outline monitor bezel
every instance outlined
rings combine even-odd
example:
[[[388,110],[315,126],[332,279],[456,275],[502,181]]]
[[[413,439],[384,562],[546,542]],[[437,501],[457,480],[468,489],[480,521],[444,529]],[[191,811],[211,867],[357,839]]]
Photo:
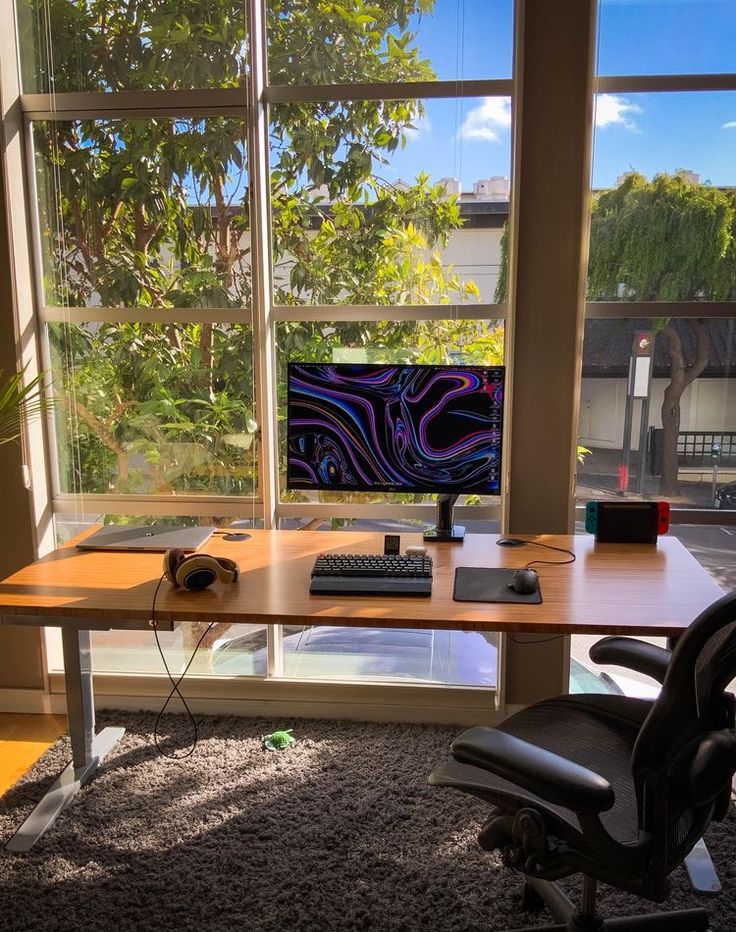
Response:
[[[304,362],[289,360],[287,364],[286,454],[286,481],[285,488],[290,491],[311,492],[350,492],[358,494],[386,494],[393,493],[426,494],[483,495],[498,497],[502,496],[504,434],[506,394],[506,369],[505,365],[479,364],[386,363],[316,362]],[[290,416],[292,387],[291,373],[293,368],[314,368],[323,366],[350,367],[352,370],[362,368],[373,370],[379,367],[409,369],[444,369],[476,372],[492,370],[501,372],[503,398],[499,428],[498,490],[467,489],[459,490],[455,487],[435,486],[430,489],[420,486],[388,484],[369,488],[361,488],[354,485],[337,484],[328,486],[312,485],[293,485],[290,470],[290,455],[292,429]]]

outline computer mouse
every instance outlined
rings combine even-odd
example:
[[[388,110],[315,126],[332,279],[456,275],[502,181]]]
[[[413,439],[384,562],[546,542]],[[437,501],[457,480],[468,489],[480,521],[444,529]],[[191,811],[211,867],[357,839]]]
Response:
[[[509,587],[519,594],[532,594],[537,592],[539,587],[539,578],[536,570],[525,568],[516,570],[513,574]]]
[[[528,542],[524,540],[516,538],[499,537],[496,541],[496,545],[503,547],[510,547],[521,546],[527,544]]]

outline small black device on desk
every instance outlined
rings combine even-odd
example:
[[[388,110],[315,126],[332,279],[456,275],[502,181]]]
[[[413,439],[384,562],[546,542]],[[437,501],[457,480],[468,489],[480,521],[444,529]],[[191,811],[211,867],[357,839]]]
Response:
[[[310,588],[310,594],[400,595],[421,596],[431,596],[432,580],[432,557],[411,555],[322,553],[318,556],[313,567]]]

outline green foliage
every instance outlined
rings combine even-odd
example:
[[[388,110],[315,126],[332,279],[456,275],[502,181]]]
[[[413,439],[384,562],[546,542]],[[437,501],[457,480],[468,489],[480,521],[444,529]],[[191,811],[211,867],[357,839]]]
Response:
[[[0,445],[15,441],[20,437],[24,423],[48,410],[50,404],[44,393],[44,376],[41,374],[23,384],[24,371],[6,376],[0,369]]]
[[[589,292],[592,299],[655,301],[733,300],[736,296],[736,254],[734,240],[736,217],[734,194],[690,181],[684,173],[656,175],[650,182],[638,173],[630,173],[617,188],[600,194],[593,205],[589,275]],[[679,325],[690,327],[694,337],[695,351],[691,358],[686,358],[680,329],[671,323],[676,314],[655,320],[653,328],[663,339],[670,361],[670,380],[664,392],[661,413],[663,432],[663,450],[660,493],[671,497],[679,494],[677,445],[680,422],[680,400],[685,389],[704,371],[709,361],[711,336],[708,320],[689,320]]]
[[[616,188],[600,192],[593,200],[588,269],[588,300],[656,301],[734,300],[736,296],[736,194],[703,184],[693,183],[682,173],[656,175],[651,182],[637,172],[630,172]],[[508,253],[508,231],[505,227],[502,239],[501,266],[495,300],[505,302],[507,295]],[[659,329],[667,325],[668,317],[659,320]]]
[[[700,301],[728,301],[736,299],[736,194],[691,181],[685,173],[659,174],[649,181],[639,173],[630,172],[616,188],[600,192],[593,200],[588,271],[588,296],[590,300],[656,302]],[[694,358],[686,360],[680,334],[672,324],[673,316],[652,319],[652,329],[665,339],[670,361],[670,382],[665,392],[661,415],[664,431],[661,494],[678,494],[676,445],[679,426],[679,404],[683,390],[706,368],[710,347],[709,322],[699,319],[686,324],[693,329],[696,347]],[[501,266],[495,300],[506,301],[508,284],[508,229],[503,230]]]
[[[34,124],[47,304],[67,306],[141,307],[141,322],[52,326],[54,378],[66,400],[58,418],[63,488],[96,492],[204,492],[246,494],[256,490],[256,413],[253,407],[253,352],[251,327],[217,322],[173,324],[162,319],[162,309],[248,308],[251,302],[250,189],[244,121],[230,116],[142,119],[112,118]],[[391,186],[380,179],[380,168],[424,115],[421,103],[409,99],[275,105],[270,108],[272,235],[276,302],[284,304],[444,304],[478,297],[477,287],[441,265],[438,250],[461,224],[458,204],[422,174],[409,186]],[[247,38],[243,0],[34,0],[23,7],[22,40],[25,89],[112,91],[243,87],[247,77]],[[435,0],[272,0],[268,3],[269,69],[273,84],[432,80],[432,65],[420,56],[409,23],[414,14],[431,14]],[[280,329],[279,359],[327,359],[344,348],[375,358],[437,362],[460,358],[493,364],[502,360],[502,329],[473,322],[351,323],[331,328],[312,322],[294,322]]]
[[[638,173],[629,173],[616,188],[600,193],[594,201],[592,212],[588,291],[590,300],[675,301],[730,300],[736,297],[736,266],[734,262],[734,195],[706,185],[693,183],[681,174],[655,176],[651,183]]]

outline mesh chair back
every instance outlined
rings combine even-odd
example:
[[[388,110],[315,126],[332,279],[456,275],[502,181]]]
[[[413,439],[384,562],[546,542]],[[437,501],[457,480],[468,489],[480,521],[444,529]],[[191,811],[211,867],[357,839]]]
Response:
[[[735,592],[718,600],[698,616],[679,640],[672,655],[662,689],[639,733],[632,756],[632,767],[637,793],[640,829],[652,835],[658,844],[660,866],[666,873],[700,836],[724,793],[730,792],[731,779],[736,769],[736,736],[733,729],[733,698],[725,689],[736,675],[736,596]]]

